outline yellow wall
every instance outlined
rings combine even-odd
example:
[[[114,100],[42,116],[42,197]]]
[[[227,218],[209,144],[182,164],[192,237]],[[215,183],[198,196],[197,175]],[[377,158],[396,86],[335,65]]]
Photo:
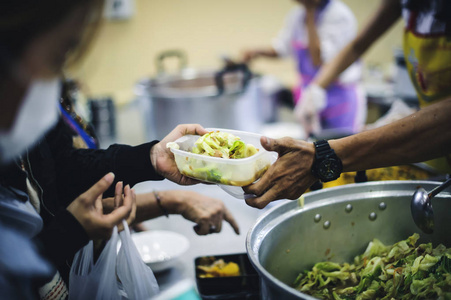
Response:
[[[121,101],[129,100],[132,96],[131,90],[134,83],[141,77],[155,75],[154,59],[157,53],[165,49],[180,48],[187,52],[190,66],[197,68],[218,68],[220,64],[219,57],[224,54],[237,57],[244,48],[269,45],[271,39],[281,27],[286,13],[295,5],[294,1],[256,0],[135,0],[136,10],[135,16],[127,21],[106,21],[92,49],[88,54],[80,70],[76,73],[88,86],[91,94],[95,96],[109,94]],[[402,26],[399,24],[364,56],[364,62],[389,63],[392,59],[392,48],[400,44]],[[294,68],[290,60],[280,61],[259,60],[252,65],[252,70],[267,74],[274,74],[287,84],[293,84],[296,80]],[[361,27],[378,5],[380,0],[344,0],[354,11]],[[176,66],[169,62],[170,67]]]

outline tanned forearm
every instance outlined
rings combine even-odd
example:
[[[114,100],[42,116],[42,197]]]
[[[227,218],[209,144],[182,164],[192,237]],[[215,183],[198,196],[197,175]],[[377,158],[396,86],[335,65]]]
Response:
[[[139,223],[147,220],[156,218],[164,215],[164,213],[157,203],[155,195],[152,191],[149,193],[137,194],[136,197],[136,215],[134,223]],[[160,196],[161,203],[165,210],[170,214],[178,214],[180,209],[183,205],[183,201],[178,196],[181,194],[176,192],[170,191],[157,191],[159,198]],[[114,198],[103,198],[104,213],[110,213],[114,208]]]
[[[361,32],[357,36],[354,40],[341,50],[339,54],[331,61],[323,66],[317,75],[313,82],[322,87],[326,88],[347,68],[353,63],[381,36],[401,17],[401,10],[400,1],[394,0],[382,0],[381,6]]]
[[[155,195],[153,192],[141,194],[137,194],[136,197],[137,208],[136,213],[136,222],[142,222],[151,219],[159,217],[164,215],[162,207],[165,209],[168,214],[179,214],[184,205],[184,201],[180,196],[190,192],[186,191],[183,193],[175,191],[167,190],[165,191],[158,191],[157,193],[161,203],[162,208],[158,204]]]
[[[138,194],[136,196],[136,202],[137,206],[135,222],[137,223],[162,216],[164,214],[162,210],[158,206],[154,193],[150,193]],[[160,192],[158,194],[161,199],[164,195]]]
[[[364,132],[351,136],[336,140],[329,141],[332,147],[343,162],[344,171],[356,171],[388,166],[419,162],[442,156],[451,153],[451,124],[450,120],[451,112],[451,98],[425,108],[414,114],[380,128]]]

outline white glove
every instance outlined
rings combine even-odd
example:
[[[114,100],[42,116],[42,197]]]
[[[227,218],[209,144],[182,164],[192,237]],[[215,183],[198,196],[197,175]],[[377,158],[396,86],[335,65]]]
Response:
[[[297,104],[294,111],[296,119],[300,122],[306,132],[307,136],[311,134],[316,134],[320,132],[321,128],[319,114],[327,105],[327,95],[326,90],[319,86],[315,84],[310,84],[302,93],[302,95]]]

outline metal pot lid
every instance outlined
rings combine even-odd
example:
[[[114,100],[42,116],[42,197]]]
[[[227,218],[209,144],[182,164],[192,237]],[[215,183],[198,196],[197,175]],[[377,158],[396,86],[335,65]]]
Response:
[[[192,69],[185,69],[178,74],[165,74],[152,79],[145,79],[138,82],[136,89],[138,94],[147,94],[153,97],[177,99],[214,97],[223,93],[218,93],[218,88],[215,79],[217,72],[211,71],[199,71]],[[224,89],[223,94],[228,95],[238,94],[244,91],[244,88],[242,83],[244,76],[241,72],[231,72],[223,75]]]

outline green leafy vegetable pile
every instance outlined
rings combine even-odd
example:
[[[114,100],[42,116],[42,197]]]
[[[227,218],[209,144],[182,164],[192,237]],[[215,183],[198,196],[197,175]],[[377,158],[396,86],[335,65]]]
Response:
[[[202,136],[196,141],[194,146],[192,150],[193,153],[229,159],[235,159],[246,158],[251,156],[257,153],[259,151],[253,145],[244,143],[240,138],[232,134],[224,132],[217,131],[213,131],[206,134]]]
[[[365,252],[361,255],[355,257],[353,264],[339,264],[332,262],[322,262],[315,264],[312,270],[301,273],[294,282],[294,287],[302,292],[321,299],[451,299],[451,250],[442,245],[433,248],[431,243],[416,245],[419,235],[415,234],[406,239],[391,246],[386,246],[376,239],[370,242]]]

